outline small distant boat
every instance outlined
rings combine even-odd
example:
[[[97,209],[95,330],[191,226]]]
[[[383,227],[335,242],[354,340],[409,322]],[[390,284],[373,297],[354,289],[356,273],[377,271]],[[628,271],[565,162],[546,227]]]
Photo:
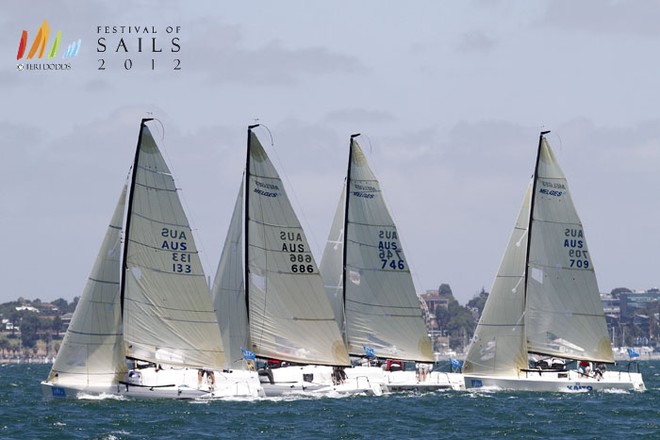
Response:
[[[629,366],[628,371],[610,371],[604,366],[615,363],[591,256],[582,224],[575,209],[566,179],[545,136],[549,132],[541,132],[534,174],[527,191],[511,237],[464,363],[463,370],[466,388],[494,387],[504,389],[535,391],[585,391],[611,389],[643,391],[645,387],[641,373]]]
[[[356,358],[368,358],[370,363],[381,364],[383,372],[383,387],[385,391],[452,389],[462,389],[463,382],[461,374],[432,371],[433,361],[432,345],[422,315],[422,311],[399,234],[383,197],[379,182],[372,171],[356,138],[360,135],[352,135],[350,141],[347,175],[320,266],[327,293],[350,355]]]
[[[212,291],[228,357],[227,367],[253,369],[258,367],[262,385],[267,396],[295,393],[380,393],[380,387],[373,389],[367,380],[339,381],[336,374],[341,368],[350,366],[349,357],[323,288],[323,283],[305,234],[289,200],[280,177],[253,130],[257,125],[248,127],[247,156],[245,172],[236,202]]]
[[[182,399],[239,396],[257,396],[264,393],[255,373],[223,369],[224,355],[219,328],[190,226],[181,204],[173,178],[147,125],[150,119],[143,118],[130,180],[123,189],[93,268],[47,380],[41,383],[45,397],[79,397],[83,395],[117,395],[135,398],[165,398]]]

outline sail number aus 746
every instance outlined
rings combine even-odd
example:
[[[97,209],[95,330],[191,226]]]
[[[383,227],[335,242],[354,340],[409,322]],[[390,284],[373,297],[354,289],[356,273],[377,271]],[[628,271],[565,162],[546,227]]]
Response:
[[[379,256],[382,265],[380,269],[404,270],[406,269],[405,262],[400,252],[402,252],[398,243],[398,235],[396,231],[392,231],[380,230],[378,236],[380,240],[378,244]]]

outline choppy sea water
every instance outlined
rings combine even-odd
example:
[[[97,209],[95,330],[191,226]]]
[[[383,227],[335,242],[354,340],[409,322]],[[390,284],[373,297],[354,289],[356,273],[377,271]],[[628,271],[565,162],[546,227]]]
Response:
[[[177,439],[216,438],[389,439],[426,438],[469,439],[508,438],[589,439],[612,438],[660,439],[660,361],[644,361],[640,363],[648,391],[643,393],[610,392],[596,393],[463,392],[448,391],[420,394],[412,393],[379,397],[357,396],[337,398],[276,398],[253,401],[218,401],[202,403],[187,401],[70,400],[45,401],[38,383],[47,376],[50,365],[0,365],[0,439]]]

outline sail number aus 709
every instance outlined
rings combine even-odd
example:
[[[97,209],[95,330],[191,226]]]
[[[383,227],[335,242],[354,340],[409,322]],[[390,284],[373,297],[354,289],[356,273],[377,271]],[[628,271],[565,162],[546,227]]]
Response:
[[[582,229],[570,228],[566,228],[564,232],[563,247],[568,249],[569,263],[569,268],[588,269],[590,266],[588,251],[586,249],[586,243],[584,240],[584,235]]]

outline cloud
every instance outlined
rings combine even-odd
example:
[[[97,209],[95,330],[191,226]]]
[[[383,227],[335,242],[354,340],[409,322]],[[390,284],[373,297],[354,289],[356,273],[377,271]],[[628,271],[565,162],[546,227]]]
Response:
[[[554,28],[583,32],[585,31],[610,36],[614,33],[651,37],[660,36],[660,28],[657,24],[660,20],[660,7],[656,1],[644,0],[630,2],[614,0],[583,0],[579,1],[563,0],[556,0],[547,2],[547,7],[542,16],[538,21],[539,25]]]
[[[356,108],[346,108],[329,112],[324,119],[331,123],[348,123],[360,125],[361,124],[378,124],[394,122],[397,119],[389,112],[381,110],[371,110]]]
[[[258,43],[250,48],[242,34],[242,29],[237,26],[199,21],[192,26],[191,37],[185,41],[185,57],[188,63],[211,83],[232,83],[265,86],[271,85],[280,86],[291,86],[299,83],[310,77],[338,74],[352,75],[368,72],[367,68],[355,57],[341,54],[324,47],[307,47],[291,48],[278,39]],[[209,44],[217,40],[218,44]]]
[[[461,52],[481,54],[487,54],[492,52],[497,46],[498,42],[483,31],[479,30],[474,30],[470,32],[462,34],[456,48]]]

